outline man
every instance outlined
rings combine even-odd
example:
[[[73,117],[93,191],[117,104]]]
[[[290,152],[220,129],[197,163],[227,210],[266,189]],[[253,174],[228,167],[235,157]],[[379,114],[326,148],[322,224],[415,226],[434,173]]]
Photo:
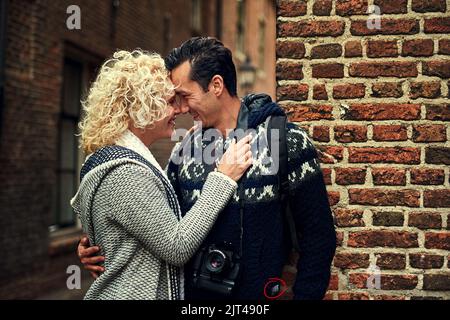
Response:
[[[224,263],[235,255],[239,256],[239,278],[221,282],[221,277],[229,278],[231,270],[219,275],[212,275],[214,269],[205,274],[225,286],[235,281],[231,297],[235,299],[262,299],[268,294],[267,287],[274,278],[279,278],[291,248],[280,197],[277,175],[267,173],[272,163],[267,146],[254,157],[253,165],[239,182],[239,190],[220,215],[198,252],[185,267],[186,299],[223,299],[225,295],[204,289],[210,285],[199,285],[199,275],[205,275],[204,262]],[[165,60],[184,109],[188,109],[194,120],[201,122],[203,129],[214,128],[219,134],[217,140],[200,135],[186,138],[184,143],[175,147],[167,169],[169,178],[177,194],[183,215],[194,205],[208,173],[215,168],[214,163],[199,161],[195,157],[182,161],[175,161],[183,152],[186,143],[203,151],[211,149],[211,145],[226,147],[234,136],[227,131],[231,129],[253,130],[255,137],[254,141],[261,141],[261,137],[266,135],[266,121],[268,117],[284,115],[284,111],[266,95],[249,95],[240,100],[237,95],[236,74],[231,52],[217,39],[196,37],[189,40],[171,51]],[[296,228],[301,236],[298,240],[300,253],[297,267],[298,271],[293,288],[295,299],[322,299],[328,286],[331,263],[335,252],[336,240],[332,216],[317,153],[306,132],[293,123],[287,123],[286,128],[288,155],[289,201]],[[78,253],[87,269],[94,271],[102,267],[91,265],[102,258],[92,256],[96,248],[87,248],[86,242],[79,245]],[[218,248],[221,253],[228,252],[221,261],[200,260],[210,252],[217,252],[211,249]]]

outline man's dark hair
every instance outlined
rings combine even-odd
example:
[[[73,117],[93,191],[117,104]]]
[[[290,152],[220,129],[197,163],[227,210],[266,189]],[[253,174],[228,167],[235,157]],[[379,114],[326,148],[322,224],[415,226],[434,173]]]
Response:
[[[222,44],[218,39],[211,37],[195,37],[186,41],[180,46],[172,50],[165,59],[166,68],[171,71],[186,61],[190,61],[191,69],[190,79],[199,83],[202,88],[206,92],[209,84],[214,75],[219,75],[223,78],[225,86],[231,96],[237,96],[236,79],[236,70],[232,58],[232,52]]]

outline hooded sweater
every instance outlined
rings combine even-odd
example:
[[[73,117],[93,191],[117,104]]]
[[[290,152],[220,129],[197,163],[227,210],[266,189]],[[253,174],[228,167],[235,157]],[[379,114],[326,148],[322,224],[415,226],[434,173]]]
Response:
[[[274,278],[281,278],[283,268],[291,249],[288,230],[284,221],[277,176],[270,167],[275,162],[267,147],[259,143],[267,136],[265,122],[269,116],[284,115],[284,111],[265,94],[246,96],[242,101],[238,121],[237,128],[253,130],[252,150],[259,150],[253,156],[253,164],[238,183],[238,189],[219,216],[215,224],[202,244],[201,248],[226,242],[230,244],[236,253],[240,251],[240,239],[242,226],[242,249],[241,274],[231,298],[256,300],[265,299],[264,287]],[[327,289],[330,277],[330,269],[336,246],[336,238],[333,220],[326,189],[316,150],[306,132],[295,124],[288,122],[286,128],[288,155],[289,201],[297,231],[302,235],[298,240],[300,251],[297,267],[297,274],[293,287],[294,299],[322,299]],[[214,165],[186,157],[179,163],[180,155],[186,148],[186,144],[179,144],[174,149],[167,171],[179,199],[182,214],[186,213],[199,201],[202,189],[209,173],[214,169]],[[223,299],[223,297],[195,288],[193,284],[194,264],[195,259],[190,259],[185,268],[186,299]],[[193,149],[200,147],[204,152],[211,150],[211,143],[226,150],[232,137],[211,139],[209,135],[194,135],[189,141]],[[241,224],[240,201],[244,208]]]
[[[99,246],[105,259],[104,266],[106,270],[93,282],[84,299],[182,299],[184,294],[183,285],[183,266],[198,248],[218,216],[236,189],[236,182],[219,172],[212,172],[208,174],[200,197],[195,205],[181,217],[181,213],[174,191],[166,176],[146,146],[128,130],[117,142],[116,146],[108,146],[100,149],[88,157],[81,170],[81,183],[77,193],[71,202],[76,214],[80,217],[84,231],[88,236],[91,245]]]

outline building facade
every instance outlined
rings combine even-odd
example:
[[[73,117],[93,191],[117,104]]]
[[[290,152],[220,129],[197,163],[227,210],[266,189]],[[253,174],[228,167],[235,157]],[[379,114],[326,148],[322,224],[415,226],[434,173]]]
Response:
[[[80,119],[80,102],[102,62],[116,50],[140,48],[165,54],[172,48],[194,35],[207,35],[219,37],[236,52],[238,66],[244,54],[248,52],[253,62],[261,67],[253,88],[275,94],[274,66],[275,26],[275,5],[271,1],[183,0],[162,1],[156,0],[140,0],[126,1],[112,0],[92,1],[4,0],[0,7],[0,231],[0,244],[4,249],[0,264],[0,299],[67,298],[80,298],[90,281],[88,273],[83,273],[82,290],[67,290],[67,267],[80,264],[74,252],[82,230],[73,215],[68,201],[75,194],[78,184],[78,172],[85,156],[78,150],[77,125]],[[246,46],[255,27],[262,26],[264,16],[271,17],[260,36],[267,40],[244,47],[236,51],[234,34],[229,36],[230,27],[237,28],[237,14],[228,15],[243,4],[249,13],[255,10],[252,6],[260,6],[256,25],[245,17],[246,30],[240,30]],[[152,151],[164,165],[173,143],[166,141],[152,146]],[[191,119],[187,116],[176,125],[188,128],[191,124]]]

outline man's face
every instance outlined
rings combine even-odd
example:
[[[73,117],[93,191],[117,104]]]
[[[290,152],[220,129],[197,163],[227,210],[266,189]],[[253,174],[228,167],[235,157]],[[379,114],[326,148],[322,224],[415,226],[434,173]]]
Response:
[[[203,89],[198,83],[190,79],[190,75],[191,67],[189,61],[186,61],[171,71],[171,79],[175,86],[177,87],[175,91],[181,97],[182,109],[187,108],[189,112],[195,121],[201,121],[203,127],[211,127],[215,124],[218,113],[217,111],[218,105],[216,97],[210,91],[206,92]]]

